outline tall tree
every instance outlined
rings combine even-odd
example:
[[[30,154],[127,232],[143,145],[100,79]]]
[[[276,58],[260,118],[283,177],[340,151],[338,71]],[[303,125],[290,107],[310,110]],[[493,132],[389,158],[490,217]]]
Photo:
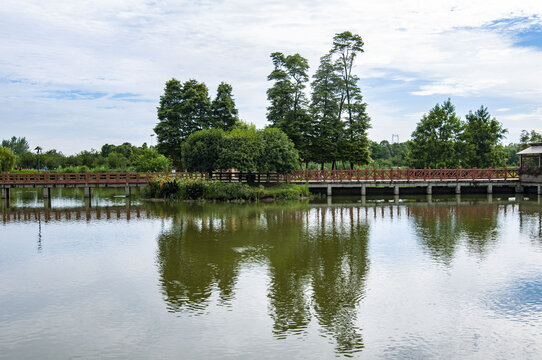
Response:
[[[353,103],[348,105],[350,119],[344,131],[344,135],[342,138],[340,149],[341,158],[350,163],[350,167],[352,170],[355,164],[366,164],[370,162],[369,150],[370,140],[369,142],[367,131],[370,127],[370,119],[366,112],[366,103],[363,102],[361,94],[355,93]]]
[[[4,147],[11,149],[11,150],[15,155],[19,156],[29,151],[29,145],[25,137],[20,137],[18,138],[12,135],[11,139],[7,140],[2,140],[1,146]]]
[[[410,165],[417,168],[453,168],[461,165],[460,160],[460,144],[459,137],[462,130],[462,125],[460,120],[455,113],[455,108],[449,99],[442,104],[438,104],[422,117],[413,133],[410,147],[408,157]]]
[[[267,91],[268,99],[271,104],[267,109],[268,111],[267,117],[273,126],[278,128],[285,132],[289,138],[293,141],[297,149],[306,157],[308,148],[307,135],[310,119],[308,112],[308,102],[306,98],[304,90],[309,78],[307,72],[309,68],[308,61],[299,54],[290,55],[286,56],[279,52],[275,52],[271,54],[274,69],[268,77],[268,81],[274,81],[273,86]]]
[[[158,116],[159,122],[154,129],[157,136],[157,150],[171,159],[176,167],[181,167],[181,144],[190,134],[201,129],[208,128],[210,124],[210,101],[207,88],[204,83],[199,83],[195,80],[189,80],[182,84],[176,79],[171,79],[166,84],[164,94],[160,98],[160,105],[158,109]]]
[[[490,115],[486,108],[482,106],[481,108],[474,112],[470,111],[466,116],[466,121],[463,133],[461,137],[464,142],[464,154],[463,159],[466,165],[470,167],[484,168],[504,166],[506,162],[506,156],[503,147],[500,143],[501,140],[507,132],[497,120]]]
[[[310,160],[321,163],[322,170],[325,162],[333,162],[339,157],[339,145],[343,130],[343,124],[340,118],[341,90],[342,80],[338,74],[337,69],[331,58],[330,54],[323,56],[320,60],[320,65],[313,78],[312,86],[312,94],[310,108],[310,113],[312,119],[310,129]]]
[[[222,129],[226,131],[233,129],[235,124],[238,119],[238,111],[235,106],[235,102],[232,93],[232,86],[223,82],[218,85],[217,92],[215,99],[211,102],[211,122],[210,127]]]
[[[349,30],[341,33],[336,34],[333,39],[333,46],[330,52],[331,55],[336,57],[336,66],[340,76],[342,78],[341,99],[339,109],[339,115],[342,119],[343,110],[346,114],[345,125],[345,130],[341,147],[342,151],[342,159],[350,162],[350,168],[353,168],[354,164],[366,164],[370,160],[368,151],[369,141],[367,137],[367,130],[370,126],[370,119],[366,112],[366,103],[364,103],[358,83],[359,78],[352,73],[355,58],[359,54],[364,52],[363,47],[364,44],[360,35],[352,34]]]

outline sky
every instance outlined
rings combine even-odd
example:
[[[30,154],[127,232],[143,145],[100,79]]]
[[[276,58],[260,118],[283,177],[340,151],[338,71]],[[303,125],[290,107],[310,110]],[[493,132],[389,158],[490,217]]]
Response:
[[[437,104],[450,98],[461,118],[483,105],[509,131],[504,143],[517,142],[522,129],[542,131],[542,1],[430,0],[325,0],[258,0],[142,1],[138,0],[46,1],[3,0],[0,12],[0,139],[25,136],[32,148],[39,145],[45,150],[54,148],[67,154],[100,147],[105,143],[120,144],[127,141],[136,145],[157,141],[151,135],[157,122],[156,110],[166,82],[173,77],[181,81],[193,79],[206,83],[212,98],[220,81],[231,83],[240,118],[261,128],[266,126],[267,89],[271,86],[266,77],[272,70],[271,53],[300,54],[309,60],[311,76],[318,66],[320,57],[330,51],[334,34],[347,30],[360,35],[364,42],[364,53],[357,57],[354,72],[358,77],[372,125],[368,135],[373,141],[390,140],[395,133],[401,142],[408,139],[421,117]]]

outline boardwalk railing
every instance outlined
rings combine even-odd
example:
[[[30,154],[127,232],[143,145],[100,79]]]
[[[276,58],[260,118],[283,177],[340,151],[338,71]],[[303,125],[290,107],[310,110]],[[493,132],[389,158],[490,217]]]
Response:
[[[69,185],[78,186],[90,185],[94,186],[105,185],[145,185],[154,179],[161,177],[190,178],[202,178],[208,180],[210,179],[225,182],[245,182],[267,183],[288,182],[288,176],[275,173],[230,172],[196,173],[198,172],[154,173],[118,172],[106,173],[52,173],[48,172],[36,173],[12,173],[4,172],[0,174],[0,185],[17,186],[40,186]]]
[[[289,177],[289,181],[296,182],[349,182],[372,181],[433,181],[444,180],[448,181],[453,180],[498,180],[517,179],[519,176],[519,169],[515,168],[485,169],[478,169],[473,169],[370,169],[348,170],[300,170],[296,171]]]
[[[156,178],[162,176],[200,178],[226,182],[241,182],[266,183],[289,182],[350,182],[373,181],[401,181],[474,180],[497,180],[518,179],[520,170],[516,168],[493,169],[373,169],[351,170],[301,170],[295,171],[289,176],[273,173],[231,172],[195,173],[145,173],[125,172],[103,173],[56,173],[44,172],[39,174],[33,173],[10,173],[4,172],[0,174],[0,185],[19,186],[77,185],[81,186],[88,185],[144,185]]]
[[[144,173],[121,172],[111,173],[93,173],[89,172],[83,173],[52,173],[48,172],[36,173],[11,173],[3,172],[0,177],[0,184],[5,185],[94,185],[106,184],[109,185],[134,184],[147,184],[152,175]]]

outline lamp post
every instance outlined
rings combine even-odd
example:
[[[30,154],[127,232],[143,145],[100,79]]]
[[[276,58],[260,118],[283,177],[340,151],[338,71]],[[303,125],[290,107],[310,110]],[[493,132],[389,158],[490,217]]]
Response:
[[[35,149],[37,153],[38,159],[38,175],[40,171],[40,153],[42,149],[40,146],[37,146]]]

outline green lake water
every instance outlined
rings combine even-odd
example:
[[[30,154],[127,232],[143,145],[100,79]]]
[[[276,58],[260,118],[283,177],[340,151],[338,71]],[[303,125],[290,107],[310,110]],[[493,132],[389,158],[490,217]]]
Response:
[[[37,191],[13,191],[9,205],[3,202],[0,220],[0,359],[130,358],[135,359],[327,359],[339,357],[401,359],[467,358],[486,359],[542,359],[542,204],[538,198],[509,195],[448,197],[368,198],[334,198],[330,201],[242,204],[184,203],[173,204],[144,202],[135,197],[128,201],[111,190],[94,191],[92,200],[85,202],[81,190],[54,190],[51,204],[44,204]]]

